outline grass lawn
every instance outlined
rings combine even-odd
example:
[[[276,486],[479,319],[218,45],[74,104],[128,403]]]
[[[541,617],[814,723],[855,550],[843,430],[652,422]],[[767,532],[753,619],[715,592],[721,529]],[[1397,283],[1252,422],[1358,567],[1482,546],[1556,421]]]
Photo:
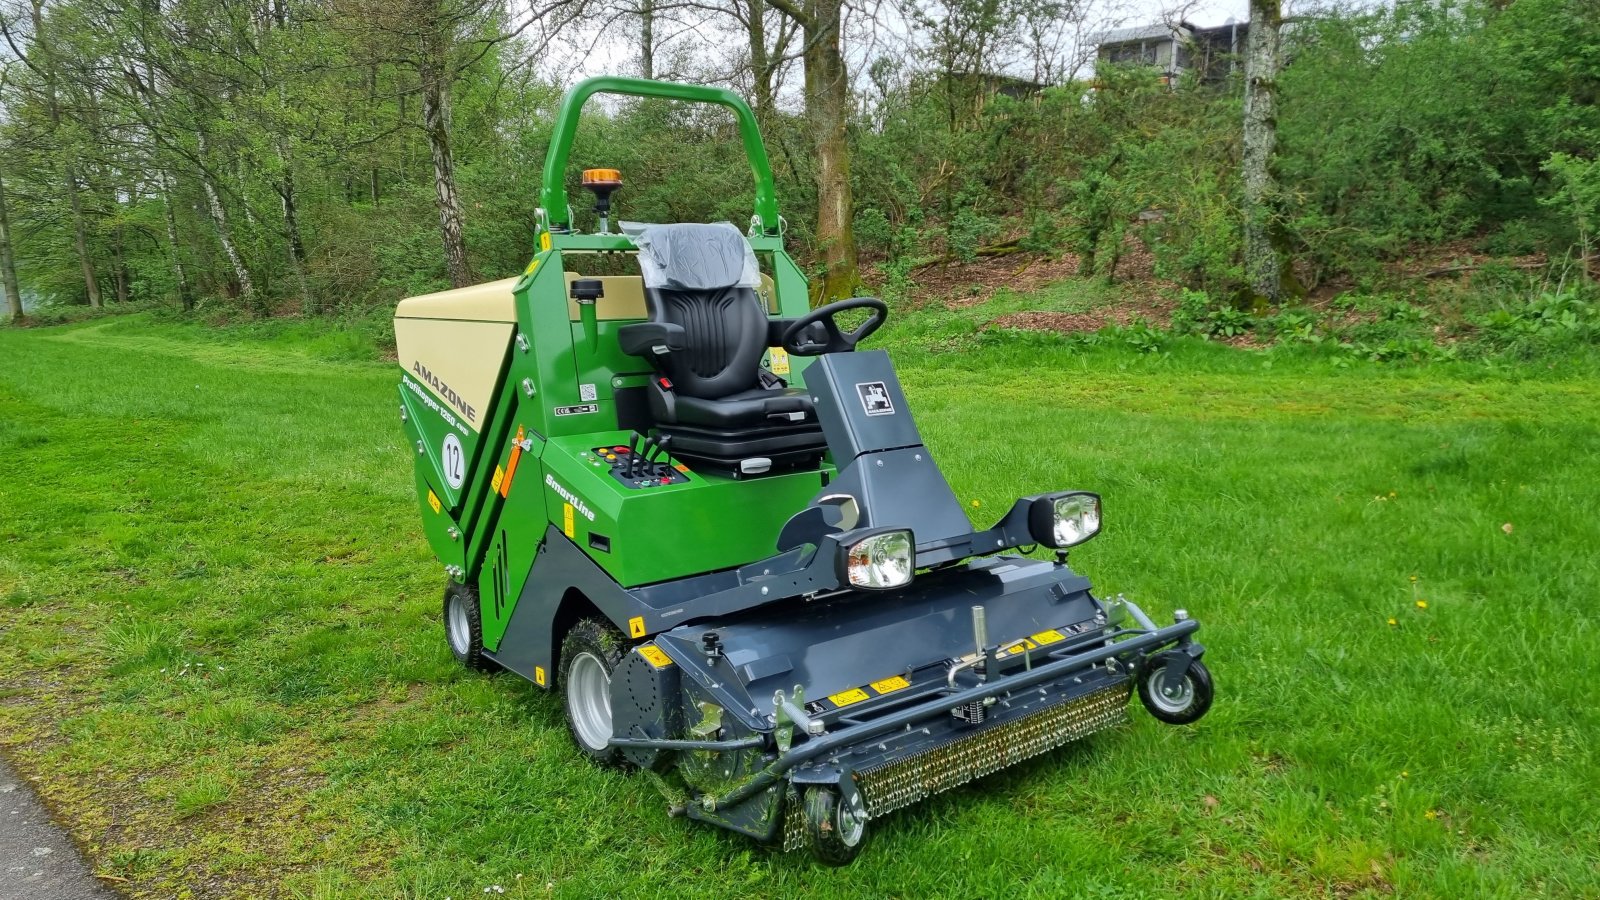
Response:
[[[1104,493],[1108,531],[1072,556],[1104,593],[1125,592],[1163,621],[1180,605],[1200,619],[1219,693],[1214,711],[1196,727],[1169,728],[1136,709],[1131,724],[876,822],[874,843],[853,867],[832,871],[666,815],[648,780],[585,766],[564,732],[558,700],[515,678],[469,675],[451,661],[438,620],[443,577],[420,536],[389,363],[350,359],[337,339],[305,348],[135,318],[0,335],[0,749],[43,791],[104,876],[136,896],[470,897],[498,884],[508,897],[883,897],[1600,896],[1600,707],[1600,382],[1591,366],[1507,370],[1461,364],[1398,369],[1190,347],[1165,357],[1010,339],[959,341],[946,353],[901,336],[897,360],[926,437],[962,499],[987,526],[1018,494],[1079,486]]]

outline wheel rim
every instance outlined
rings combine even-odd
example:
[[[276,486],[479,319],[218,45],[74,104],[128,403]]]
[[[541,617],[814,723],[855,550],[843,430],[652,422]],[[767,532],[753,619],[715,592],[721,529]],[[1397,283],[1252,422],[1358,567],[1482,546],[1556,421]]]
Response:
[[[1167,683],[1165,666],[1150,674],[1148,681],[1148,695],[1152,705],[1164,712],[1176,714],[1186,711],[1193,702],[1194,690],[1190,677],[1185,676],[1175,686]]]
[[[857,815],[855,811],[841,797],[836,808],[836,816],[839,836],[843,844],[848,847],[854,847],[858,845],[863,837],[866,823],[865,817]]]
[[[459,595],[451,597],[448,609],[447,622],[447,629],[449,642],[457,654],[464,657],[468,655],[470,648],[470,630],[466,608]]]
[[[585,746],[596,751],[605,749],[612,734],[612,719],[609,695],[609,675],[600,659],[586,650],[575,657],[567,672],[567,690],[569,714],[576,733]]]

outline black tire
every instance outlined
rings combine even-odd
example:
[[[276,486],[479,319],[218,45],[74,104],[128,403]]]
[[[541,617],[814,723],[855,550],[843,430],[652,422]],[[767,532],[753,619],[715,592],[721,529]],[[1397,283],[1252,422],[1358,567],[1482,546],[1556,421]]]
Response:
[[[1173,691],[1164,683],[1168,660],[1172,655],[1184,651],[1169,651],[1146,659],[1140,670],[1137,681],[1140,700],[1153,717],[1168,724],[1183,725],[1195,722],[1206,714],[1213,704],[1214,690],[1212,678],[1206,666],[1199,659],[1192,661],[1180,685]]]
[[[866,817],[857,815],[846,806],[837,790],[823,785],[808,788],[804,796],[804,817],[806,845],[817,861],[832,867],[844,866],[854,860],[866,844],[870,833]]]
[[[457,583],[452,580],[447,585],[444,600],[442,616],[447,642],[453,656],[461,663],[470,669],[486,672],[497,671],[499,667],[484,654],[481,608],[478,591],[474,587]]]
[[[609,681],[626,652],[626,644],[620,631],[607,622],[590,618],[575,622],[562,641],[558,681],[570,735],[580,751],[593,762],[607,766],[622,766],[621,750],[604,745],[611,735]]]

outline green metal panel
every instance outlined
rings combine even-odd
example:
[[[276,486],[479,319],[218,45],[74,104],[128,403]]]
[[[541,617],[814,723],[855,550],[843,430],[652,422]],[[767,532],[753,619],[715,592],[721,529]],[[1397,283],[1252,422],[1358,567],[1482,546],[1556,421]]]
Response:
[[[823,473],[812,471],[741,480],[690,472],[688,483],[641,489],[628,488],[609,475],[609,467],[588,453],[592,447],[626,442],[627,432],[614,432],[552,439],[544,456],[549,522],[562,531],[623,586],[633,587],[746,564],[775,554],[778,531],[791,515],[801,510],[822,485]],[[611,552],[604,552],[591,545],[595,534],[610,540]]]
[[[514,472],[509,462],[515,449],[510,438],[489,472],[489,481],[493,484],[496,468],[510,482],[503,501],[497,491],[491,494],[498,501],[485,521],[481,533],[481,566],[477,575],[480,597],[484,643],[492,651],[498,648],[517,598],[547,526],[548,516],[539,458],[544,450],[545,442],[524,427],[523,433],[529,448],[521,453]]]
[[[420,462],[416,465],[414,475],[425,536],[438,559],[446,566],[464,567],[464,544],[448,533],[457,524],[450,511],[441,504],[438,510],[434,509],[429,498],[438,496],[435,486],[429,483],[423,464]]]
[[[565,186],[565,172],[583,105],[595,93],[611,93],[717,104],[731,109],[738,120],[742,141],[754,175],[756,192],[755,209],[764,233],[777,235],[780,227],[771,167],[753,113],[742,98],[728,89],[602,75],[582,81],[569,90],[563,98],[544,168],[541,201],[552,230],[570,230],[571,220]]]

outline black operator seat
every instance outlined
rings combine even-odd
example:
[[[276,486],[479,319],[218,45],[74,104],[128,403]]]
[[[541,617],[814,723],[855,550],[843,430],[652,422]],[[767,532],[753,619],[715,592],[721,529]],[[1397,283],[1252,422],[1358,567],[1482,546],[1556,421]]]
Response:
[[[673,455],[747,474],[818,464],[826,445],[811,399],[803,390],[791,388],[759,364],[767,347],[777,346],[790,321],[770,318],[756,291],[761,279],[753,248],[731,223],[625,226],[635,241],[645,292],[647,320],[618,329],[622,351],[646,359],[656,374],[648,389],[651,413],[659,432],[669,437]]]

